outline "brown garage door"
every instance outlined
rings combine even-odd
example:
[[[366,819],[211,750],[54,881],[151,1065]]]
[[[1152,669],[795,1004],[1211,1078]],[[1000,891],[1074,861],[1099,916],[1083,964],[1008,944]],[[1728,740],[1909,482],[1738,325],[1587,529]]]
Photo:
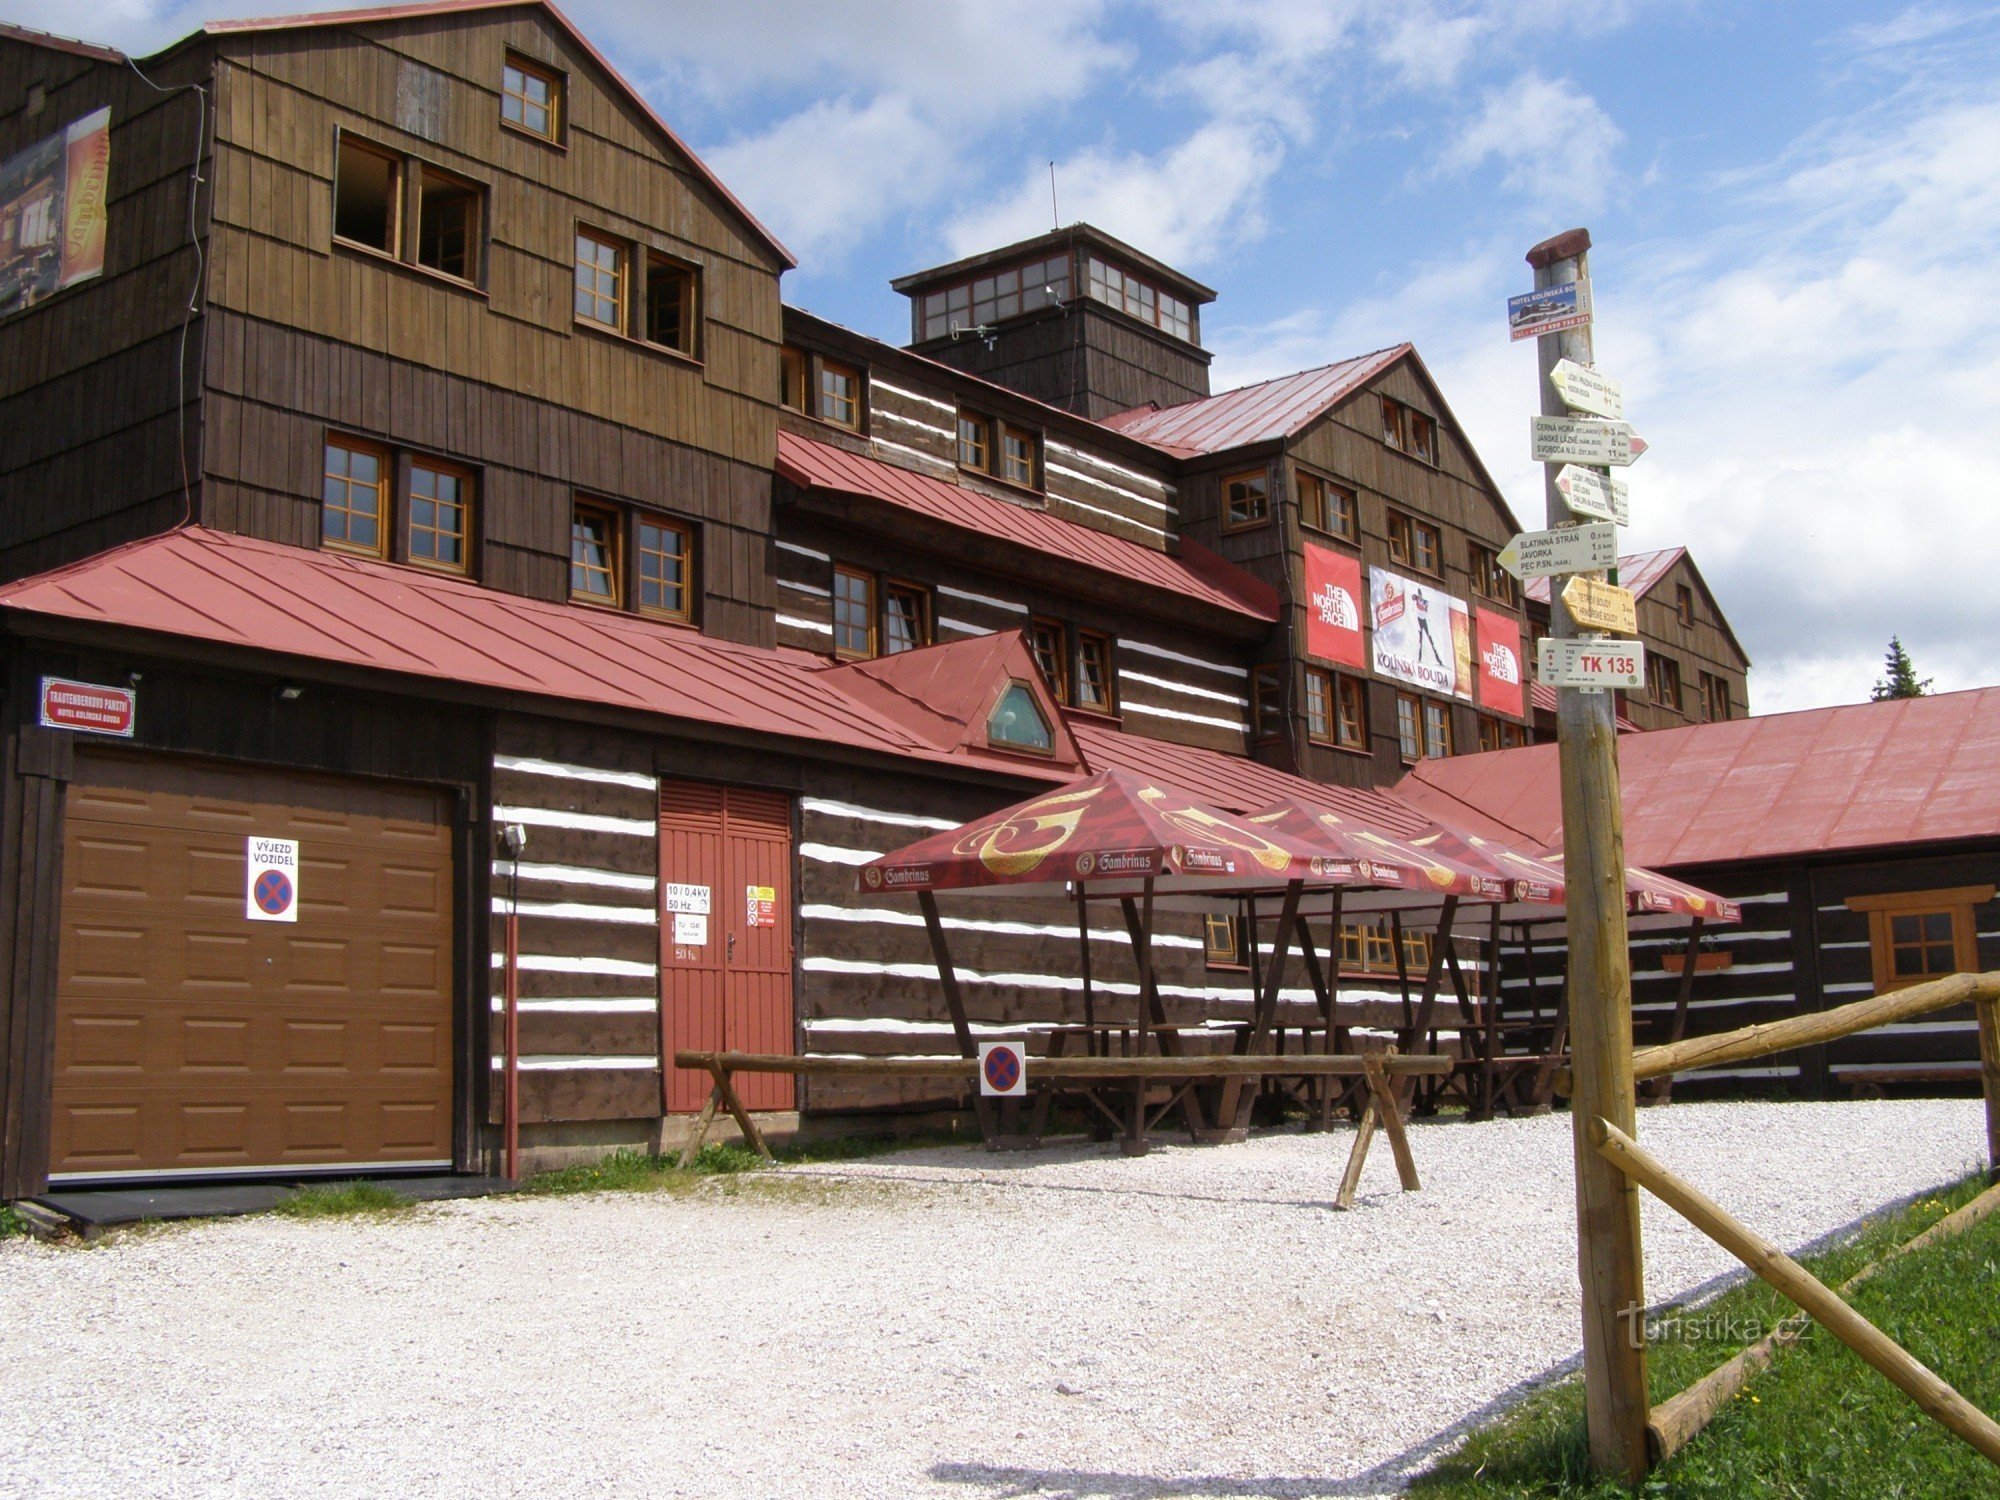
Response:
[[[51,1154],[52,1174],[90,1174],[449,1162],[452,1152],[452,862],[446,806],[441,795],[409,787],[163,758],[82,754],[67,796]],[[246,838],[298,840],[297,923],[246,920]]]

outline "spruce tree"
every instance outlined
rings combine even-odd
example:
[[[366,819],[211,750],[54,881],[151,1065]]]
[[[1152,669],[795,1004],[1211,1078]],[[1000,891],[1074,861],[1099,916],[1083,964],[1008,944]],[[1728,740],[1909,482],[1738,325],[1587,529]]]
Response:
[[[1871,701],[1913,698],[1923,696],[1929,691],[1933,678],[1917,679],[1913,665],[1898,636],[1893,635],[1885,659],[1886,678],[1875,683],[1871,691]]]

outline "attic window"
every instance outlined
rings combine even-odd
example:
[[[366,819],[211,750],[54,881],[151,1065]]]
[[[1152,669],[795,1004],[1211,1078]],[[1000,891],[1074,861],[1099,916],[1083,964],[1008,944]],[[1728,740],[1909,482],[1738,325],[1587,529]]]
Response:
[[[563,80],[560,75],[510,52],[504,62],[501,95],[501,120],[506,124],[552,142],[561,140]]]
[[[989,743],[1044,753],[1053,753],[1053,739],[1051,727],[1041,711],[1030,688],[1019,681],[1012,681],[989,716],[987,727]]]

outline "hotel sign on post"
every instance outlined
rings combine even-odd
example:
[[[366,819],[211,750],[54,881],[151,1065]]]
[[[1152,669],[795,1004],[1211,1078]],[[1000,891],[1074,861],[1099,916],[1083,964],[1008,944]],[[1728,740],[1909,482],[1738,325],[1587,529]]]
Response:
[[[1588,288],[1573,281],[1508,298],[1509,340],[1518,341],[1588,325],[1592,318]]]

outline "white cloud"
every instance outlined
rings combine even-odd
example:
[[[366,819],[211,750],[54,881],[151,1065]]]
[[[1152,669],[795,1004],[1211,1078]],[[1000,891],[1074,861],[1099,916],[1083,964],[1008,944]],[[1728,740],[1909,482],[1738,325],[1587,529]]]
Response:
[[[1158,155],[1102,150],[1090,151],[1057,163],[1057,208],[1064,223],[1086,221],[1174,265],[1195,266],[1262,232],[1262,193],[1284,158],[1281,134],[1263,125],[1222,121],[1209,123]],[[1045,231],[1051,226],[1047,164],[1034,163],[1025,170],[1015,189],[990,206],[972,209],[953,218],[945,231],[952,255],[969,254]]]
[[[1603,203],[1612,179],[1614,151],[1625,137],[1597,102],[1566,79],[1551,80],[1528,71],[1504,87],[1485,92],[1479,113],[1464,124],[1439,158],[1440,172],[1469,173],[1494,160],[1501,166],[1501,187],[1527,197],[1544,210],[1586,210]]]

